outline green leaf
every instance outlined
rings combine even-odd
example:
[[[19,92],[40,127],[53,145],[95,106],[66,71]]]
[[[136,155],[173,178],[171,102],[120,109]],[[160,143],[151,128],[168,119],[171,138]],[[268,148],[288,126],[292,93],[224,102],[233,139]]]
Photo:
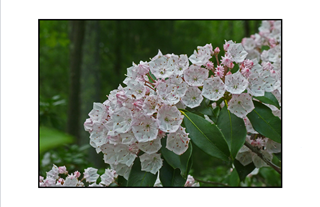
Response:
[[[231,157],[234,159],[238,152],[240,148],[244,145],[247,133],[244,121],[240,118],[231,113],[230,112],[227,108],[227,106],[224,106],[220,113],[218,120],[217,125],[221,130],[228,144],[231,153]]]
[[[228,145],[221,131],[216,125],[212,124],[203,118],[197,115],[190,112],[182,112],[184,115],[184,122],[186,127],[186,131],[188,132],[192,142],[205,152],[210,155],[221,159],[227,161],[230,154],[229,150]]]
[[[279,160],[281,161],[282,157],[281,152],[279,153],[274,153],[274,154],[278,159]]]
[[[193,143],[189,142],[189,146],[186,152],[181,155],[178,155],[171,151],[166,148],[166,139],[167,139],[166,137],[161,140],[162,145],[161,152],[162,155],[166,161],[172,168],[177,169],[179,168],[181,171],[181,175],[184,177],[186,177],[188,172],[189,162],[192,152],[192,144]]]
[[[279,143],[281,143],[281,121],[278,117],[274,116],[270,108],[261,103],[254,101],[253,100],[255,108],[247,115],[254,129],[262,135],[271,139]]]
[[[141,163],[139,158],[136,158],[133,165],[131,170],[129,176],[127,183],[127,187],[153,187],[155,182],[157,178],[157,174],[155,174],[155,175],[149,172],[141,171]]]
[[[186,181],[186,179],[181,176],[181,173],[179,169],[176,169],[172,168],[164,159],[162,168],[160,170],[160,179],[163,186],[164,187],[173,187],[171,186],[179,187],[183,187]]]
[[[117,179],[118,179],[118,182],[116,183],[118,183],[120,187],[124,187],[127,186],[127,181],[124,177],[119,175]]]
[[[273,168],[267,167],[263,167],[259,169],[259,174],[266,180],[265,182],[268,187],[274,186],[272,187],[281,186],[281,175],[274,170]]]
[[[242,165],[238,160],[234,160],[234,164],[235,168],[238,173],[240,180],[240,181],[244,181],[247,175],[252,172],[255,168],[255,166],[253,162],[252,162],[249,164],[245,166]]]
[[[62,145],[71,143],[73,142],[73,138],[72,136],[54,129],[49,128],[42,126],[40,126],[40,143],[39,141],[40,147],[40,154],[41,154],[48,150]]]
[[[230,175],[229,178],[229,183],[228,181],[229,186],[239,186],[240,182],[240,180],[238,174],[236,170],[233,170]]]
[[[263,96],[258,97],[254,97],[254,98],[259,100],[264,103],[273,105],[279,109],[280,109],[280,106],[277,99],[276,98],[271,92],[265,92],[265,95]]]

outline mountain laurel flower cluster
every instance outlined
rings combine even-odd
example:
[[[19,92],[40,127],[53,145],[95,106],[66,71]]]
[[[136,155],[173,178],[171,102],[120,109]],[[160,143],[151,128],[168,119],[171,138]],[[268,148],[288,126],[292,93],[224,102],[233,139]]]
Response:
[[[105,173],[100,176],[97,172],[98,170],[94,168],[90,167],[84,170],[83,177],[80,181],[79,177],[81,176],[81,173],[77,171],[69,175],[67,170],[65,166],[57,167],[54,163],[52,169],[48,172],[46,174],[46,179],[43,178],[45,177],[40,176],[39,181],[39,186],[42,187],[85,187],[85,183],[81,181],[85,180],[88,184],[89,182],[89,187],[106,187],[115,182],[115,180],[118,176],[116,172],[114,170],[110,169],[105,169]],[[101,178],[101,182],[98,184],[96,183],[99,177]]]

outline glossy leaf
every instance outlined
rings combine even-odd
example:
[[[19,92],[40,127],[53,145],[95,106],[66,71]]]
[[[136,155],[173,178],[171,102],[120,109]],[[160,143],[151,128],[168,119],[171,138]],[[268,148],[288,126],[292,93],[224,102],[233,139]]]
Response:
[[[231,113],[230,112],[227,108],[227,106],[224,106],[220,113],[218,120],[217,125],[221,130],[228,144],[231,154],[232,158],[234,159],[237,154],[239,150],[244,144],[246,137],[247,133],[244,121],[240,118]]]
[[[210,155],[221,159],[227,161],[230,154],[229,150],[228,145],[222,133],[219,128],[215,125],[210,123],[200,116],[197,115],[190,112],[183,112],[184,118],[184,122],[186,127],[186,131],[188,132],[192,142],[205,152]]]
[[[242,165],[238,160],[234,160],[234,164],[235,168],[238,173],[240,180],[240,181],[244,181],[247,175],[252,172],[255,168],[255,166],[253,162],[252,162],[249,164],[245,166]]]
[[[229,186],[234,186],[232,187],[239,186],[240,182],[240,179],[236,170],[233,170],[230,175],[229,178],[229,183],[228,181]]]
[[[254,129],[262,135],[271,139],[279,143],[281,143],[281,121],[278,117],[274,116],[270,108],[261,103],[257,102],[258,101],[253,101],[255,107],[252,112],[250,112],[247,116],[249,119]]]
[[[157,174],[155,174],[155,175],[149,172],[141,171],[141,163],[139,158],[136,158],[133,165],[131,170],[129,176],[127,183],[127,187],[153,187],[155,182],[157,178]]]
[[[166,161],[172,168],[181,170],[181,174],[184,178],[185,177],[187,176],[189,161],[191,157],[192,151],[192,144],[193,143],[189,142],[189,146],[186,152],[181,155],[178,155],[171,151],[166,148],[166,139],[168,138],[163,138],[161,141],[162,145],[161,152],[162,155]]]
[[[259,100],[264,103],[273,105],[279,109],[280,109],[280,106],[278,101],[274,95],[270,92],[265,92],[265,95],[263,96],[257,97],[253,97],[258,100]]]
[[[186,179],[181,176],[181,173],[179,169],[178,168],[176,169],[173,168],[164,160],[162,168],[160,170],[160,179],[163,186],[164,187],[173,187],[171,186],[179,187],[183,187],[186,181]]]

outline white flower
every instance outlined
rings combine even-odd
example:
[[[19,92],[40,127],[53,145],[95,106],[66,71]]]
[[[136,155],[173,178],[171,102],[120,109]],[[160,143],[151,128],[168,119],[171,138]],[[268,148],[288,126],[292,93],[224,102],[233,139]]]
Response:
[[[78,182],[78,180],[76,176],[72,174],[70,175],[68,175],[64,182],[63,186],[73,187],[77,186]]]
[[[137,141],[134,134],[132,130],[129,131],[125,133],[119,134],[119,135],[121,139],[122,144],[126,144],[129,145],[135,143]]]
[[[165,56],[161,56],[156,59],[152,61],[149,63],[150,69],[154,76],[158,79],[162,78],[163,79],[167,78],[174,74],[176,66],[173,61],[173,58],[169,58]]]
[[[205,79],[208,78],[209,72],[208,70],[199,66],[193,65],[192,64],[189,68],[184,71],[184,77],[186,82],[191,86],[202,86]]]
[[[142,107],[142,108],[146,114],[147,115],[151,115],[155,113],[158,109],[159,108],[159,104],[161,101],[158,95],[149,95],[151,96],[147,96]]]
[[[189,87],[184,96],[183,96],[181,101],[187,106],[191,108],[196,108],[194,107],[200,106],[201,102],[202,102],[203,98],[201,94],[201,90],[197,87]]]
[[[248,84],[248,80],[238,71],[236,73],[229,75],[228,74],[225,78],[225,89],[229,92],[233,94],[240,94],[247,88]]]
[[[138,148],[134,145],[128,145],[120,144],[114,145],[106,144],[102,146],[101,145],[101,149],[104,154],[104,159],[105,163],[110,164],[117,164],[119,163],[124,164],[128,166],[131,166],[137,156],[136,154],[137,152],[135,148]]]
[[[114,179],[118,177],[117,172],[111,169],[105,169],[105,173],[102,175],[101,176],[101,180],[100,184],[104,184],[102,185],[108,186],[116,180]]]
[[[163,163],[163,161],[160,154],[149,154],[145,153],[139,157],[141,162],[141,169],[142,171],[151,172],[152,174],[156,174],[158,170],[162,167]]]
[[[171,106],[163,104],[159,110],[157,116],[157,118],[159,122],[159,129],[165,132],[167,132],[171,133],[177,131],[182,122],[182,121],[184,117],[181,113],[177,108],[176,106]]]
[[[59,168],[55,165],[53,163],[53,165],[52,169],[48,172],[47,173],[47,178],[50,177],[51,177],[56,180],[57,179],[59,178]]]
[[[151,116],[148,116],[143,114],[139,114],[135,116],[134,115],[134,119],[132,123],[132,130],[138,142],[147,142],[153,140],[157,138],[158,130],[158,124],[156,119]]]
[[[166,148],[178,155],[180,155],[184,153],[188,148],[188,144],[190,140],[190,138],[188,138],[188,133],[185,132],[185,128],[184,128],[180,126],[178,130],[176,132],[168,134],[167,139]]]
[[[228,53],[231,57],[232,62],[240,63],[243,62],[246,57],[248,53],[248,52],[245,51],[241,43],[235,44],[237,43],[233,43],[232,45],[231,43],[228,49]]]
[[[84,174],[83,172],[84,178],[85,178],[87,182],[97,182],[95,181],[99,178],[99,174],[97,174],[97,172],[98,170],[94,168],[90,167],[86,169],[85,168]]]
[[[114,170],[115,170],[118,175],[123,176],[127,181],[129,177],[129,176],[132,166],[133,165],[129,166],[128,166],[124,164],[120,164],[120,163],[116,165],[115,164],[111,164],[110,167]]]
[[[146,88],[142,82],[136,80],[132,80],[132,79],[127,82],[127,87],[124,88],[125,93],[127,96],[128,97],[132,99],[134,98],[139,99],[145,96]]]
[[[128,132],[131,128],[132,116],[132,114],[130,110],[124,107],[118,109],[112,114],[111,119],[107,124],[112,126],[110,132],[109,130],[108,135],[113,136],[117,135],[120,133],[124,133]]]
[[[156,139],[151,141],[145,142],[141,142],[137,143],[138,148],[144,152],[149,153],[147,154],[151,154],[155,153],[160,150],[161,146],[161,142],[160,138],[158,138]]]
[[[221,79],[218,77],[214,77],[212,78],[208,78],[208,79],[204,81],[202,93],[202,95],[210,100],[215,101],[219,100],[224,95],[225,91],[225,86]]]
[[[241,118],[245,118],[247,114],[251,112],[254,108],[252,98],[249,94],[245,93],[241,93],[243,94],[237,95],[234,94],[228,104],[228,110],[230,110],[230,112]]]
[[[194,50],[194,54],[192,54],[189,58],[189,60],[194,64],[199,66],[204,65],[210,60],[212,56],[211,57],[212,49],[212,45],[210,44],[208,44],[202,47],[199,46],[197,47],[198,51]]]

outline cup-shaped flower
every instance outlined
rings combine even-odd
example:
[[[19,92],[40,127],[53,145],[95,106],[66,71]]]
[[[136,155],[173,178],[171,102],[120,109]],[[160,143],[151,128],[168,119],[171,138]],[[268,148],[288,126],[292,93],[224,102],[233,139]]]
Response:
[[[181,124],[184,117],[180,112],[176,106],[171,106],[164,104],[160,107],[160,108],[157,115],[157,118],[159,122],[159,129],[165,132],[172,133],[172,132],[176,132]]]
[[[215,101],[220,99],[224,95],[225,91],[225,86],[222,80],[218,77],[214,77],[212,78],[208,78],[208,79],[204,81],[202,92],[202,95],[210,100]]]
[[[248,84],[248,81],[239,71],[233,74],[227,75],[225,78],[225,89],[229,92],[233,94],[240,94],[247,88]]]
[[[184,128],[180,126],[178,130],[176,132],[168,134],[167,139],[166,148],[178,155],[180,155],[182,154],[188,149],[190,138],[188,138],[188,133],[185,132],[185,128]]]
[[[245,118],[247,114],[251,112],[254,108],[254,104],[253,103],[252,98],[249,94],[245,93],[243,93],[239,95],[234,94],[229,102],[228,106],[228,110],[230,110],[230,112],[241,118]]]
[[[203,96],[201,94],[201,90],[197,87],[189,87],[184,96],[182,97],[181,101],[187,106],[191,108],[196,108],[194,107],[200,106],[201,103],[203,99]]]
[[[152,174],[156,174],[160,168],[161,168],[163,164],[163,160],[161,158],[161,154],[149,154],[145,153],[139,157],[141,162],[141,169],[142,171],[151,172]]]
[[[202,86],[204,81],[208,76],[209,75],[209,71],[206,69],[199,66],[193,65],[191,65],[188,69],[184,71],[184,78],[187,83],[191,86]]]

